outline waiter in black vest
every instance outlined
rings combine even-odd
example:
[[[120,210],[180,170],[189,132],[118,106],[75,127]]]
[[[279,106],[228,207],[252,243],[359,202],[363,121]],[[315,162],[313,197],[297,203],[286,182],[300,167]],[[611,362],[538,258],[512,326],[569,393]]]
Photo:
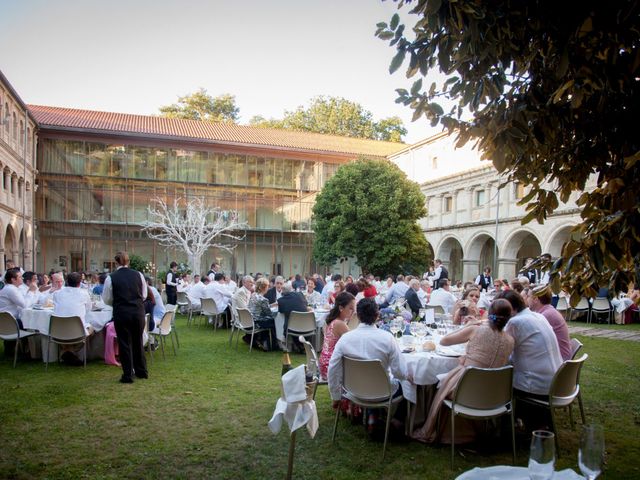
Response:
[[[105,303],[113,306],[113,318],[119,346],[119,357],[123,371],[120,383],[133,383],[133,376],[146,379],[148,374],[143,346],[143,333],[145,321],[145,313],[143,303],[147,295],[147,287],[143,274],[129,268],[129,258],[127,252],[118,252],[115,257],[118,268],[105,280],[102,298]]]

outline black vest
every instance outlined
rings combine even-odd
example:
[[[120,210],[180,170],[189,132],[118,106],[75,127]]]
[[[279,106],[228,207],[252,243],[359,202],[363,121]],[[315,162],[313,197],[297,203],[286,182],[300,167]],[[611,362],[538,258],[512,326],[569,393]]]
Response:
[[[479,285],[481,291],[486,290],[487,290],[493,286],[492,278],[490,275],[486,280],[484,274],[481,274],[480,277],[478,285]]]
[[[112,286],[113,298],[114,318],[116,313],[123,313],[132,314],[141,313],[144,317],[144,312],[142,292],[143,285],[140,273],[127,267],[120,268],[110,275]]]
[[[448,270],[443,266],[441,266],[441,273],[439,279],[440,280],[444,279],[448,279]]]

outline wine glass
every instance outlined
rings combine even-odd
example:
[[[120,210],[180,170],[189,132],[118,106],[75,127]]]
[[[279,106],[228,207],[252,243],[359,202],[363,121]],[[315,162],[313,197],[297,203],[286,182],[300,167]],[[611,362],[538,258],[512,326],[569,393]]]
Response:
[[[528,465],[528,469],[531,480],[549,480],[554,476],[555,456],[555,435],[551,432],[543,430],[537,430],[532,433],[530,456]]]
[[[419,318],[424,320],[426,315],[426,309],[422,308],[420,308],[419,311]]]
[[[416,322],[415,333],[415,335],[417,338],[419,349],[422,350],[422,346],[424,342],[424,339],[427,333],[425,324],[421,322]]]
[[[416,337],[416,332],[419,327],[419,322],[412,321],[410,324],[410,332],[412,336]]]
[[[578,456],[578,461],[579,467],[583,475],[589,480],[593,480],[600,476],[604,452],[604,435],[602,425],[583,425]]]
[[[400,330],[400,326],[397,320],[398,319],[392,319],[390,323],[389,324],[389,328],[395,339],[396,337],[397,339],[397,335]]]

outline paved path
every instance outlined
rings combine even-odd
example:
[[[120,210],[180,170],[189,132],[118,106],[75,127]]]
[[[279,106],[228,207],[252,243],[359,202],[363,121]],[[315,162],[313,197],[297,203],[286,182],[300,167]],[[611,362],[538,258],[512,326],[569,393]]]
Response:
[[[609,338],[619,340],[626,340],[640,342],[640,330],[615,330],[599,328],[579,326],[569,326],[569,330],[570,334],[604,338]]]

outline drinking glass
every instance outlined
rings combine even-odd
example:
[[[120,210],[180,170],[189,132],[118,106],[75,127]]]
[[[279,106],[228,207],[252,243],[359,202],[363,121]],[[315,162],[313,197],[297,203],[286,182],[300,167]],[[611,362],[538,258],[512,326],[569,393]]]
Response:
[[[419,310],[419,318],[421,319],[425,319],[426,313],[426,309],[422,308],[420,309]]]
[[[417,324],[415,328],[415,336],[417,337],[417,341],[419,346],[419,350],[422,351],[422,347],[424,342],[425,337],[427,333],[425,324],[421,322],[416,322]]]
[[[400,326],[396,319],[392,319],[389,324],[389,326],[390,330],[394,337],[395,338],[397,338],[397,335],[400,330]]]
[[[415,337],[417,328],[418,328],[419,322],[412,321],[410,324],[410,331],[411,335]]]
[[[549,480],[553,477],[555,462],[555,435],[551,432],[543,430],[537,430],[532,433],[530,456],[528,465],[528,469],[531,480]]]
[[[600,476],[604,452],[604,435],[602,425],[583,425],[578,458],[579,467],[583,475],[589,480],[593,480]]]

